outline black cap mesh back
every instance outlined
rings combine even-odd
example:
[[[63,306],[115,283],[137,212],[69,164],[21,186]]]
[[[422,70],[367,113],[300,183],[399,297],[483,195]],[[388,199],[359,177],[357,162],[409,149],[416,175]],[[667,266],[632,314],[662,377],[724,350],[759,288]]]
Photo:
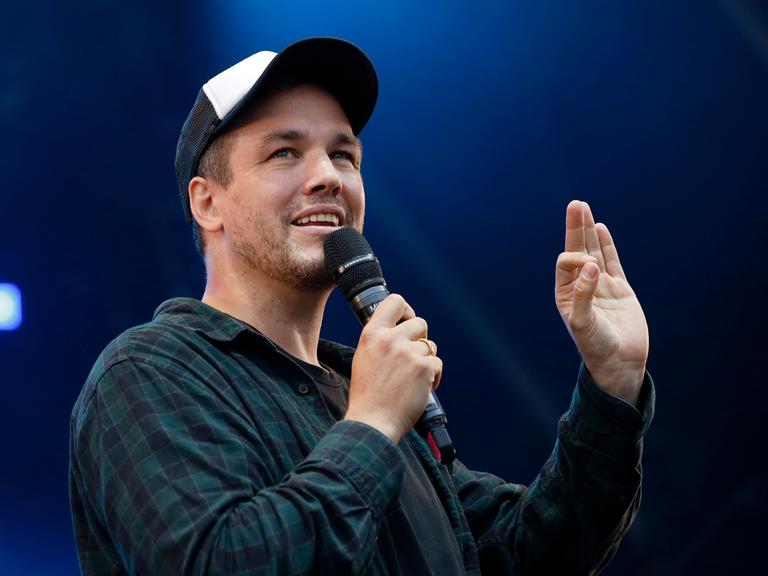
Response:
[[[191,223],[192,219],[187,189],[190,181],[195,175],[200,157],[214,129],[219,122],[216,112],[202,89],[201,88],[191,111],[182,128],[176,151],[175,167],[179,188],[180,198],[187,222]]]
[[[356,229],[349,227],[343,227],[329,235],[324,242],[324,249],[327,268],[335,278],[338,267],[358,257],[373,254],[370,246],[364,237]],[[355,295],[357,286],[372,280],[380,280],[380,283],[385,284],[381,268],[377,260],[362,262],[353,266],[336,278],[336,283],[343,294],[347,299]]]

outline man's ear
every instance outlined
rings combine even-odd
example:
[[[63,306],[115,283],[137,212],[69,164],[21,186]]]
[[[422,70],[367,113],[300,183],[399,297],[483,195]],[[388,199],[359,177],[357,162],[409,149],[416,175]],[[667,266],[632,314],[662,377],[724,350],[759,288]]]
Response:
[[[218,212],[215,197],[222,187],[216,183],[199,176],[195,176],[190,182],[188,188],[188,193],[191,213],[200,228],[209,232],[216,232],[222,228],[222,222]]]

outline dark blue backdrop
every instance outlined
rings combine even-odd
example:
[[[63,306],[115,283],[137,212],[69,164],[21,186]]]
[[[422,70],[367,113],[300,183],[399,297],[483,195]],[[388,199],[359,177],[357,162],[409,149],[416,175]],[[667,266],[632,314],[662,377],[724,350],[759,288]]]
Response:
[[[150,318],[155,307],[169,296],[202,294],[203,272],[179,210],[172,164],[176,138],[200,85],[218,70],[261,48],[277,49],[302,36],[324,34],[346,37],[366,49],[380,72],[380,105],[364,133],[369,237],[395,290],[402,292],[429,323],[446,365],[441,393],[461,456],[468,464],[526,484],[550,452],[558,416],[567,406],[579,360],[552,302],[553,265],[562,244],[564,208],[570,198],[586,199],[613,231],[627,271],[652,327],[650,369],[658,384],[658,415],[646,442],[644,505],[606,575],[736,574],[761,558],[761,525],[767,506],[759,436],[768,398],[761,364],[766,293],[766,136],[768,125],[768,11],[763,3],[732,0],[518,1],[352,2],[81,2],[21,4],[3,7],[0,108],[0,282],[15,282],[24,292],[25,322],[18,332],[0,332],[0,467],[0,574],[76,574],[77,567],[67,501],[68,414],[96,355],[117,332]],[[353,344],[359,328],[343,304],[333,300],[326,319],[326,335]]]

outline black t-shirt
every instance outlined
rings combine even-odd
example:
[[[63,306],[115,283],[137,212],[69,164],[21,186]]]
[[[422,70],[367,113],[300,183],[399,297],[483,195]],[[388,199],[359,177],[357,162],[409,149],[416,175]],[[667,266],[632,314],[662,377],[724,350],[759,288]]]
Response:
[[[461,560],[462,556],[447,514],[419,458],[407,441],[402,440],[398,446],[405,456],[407,463],[399,497],[391,503],[387,510],[386,518],[380,530],[378,543],[390,574],[447,576],[465,573]],[[330,369],[312,365],[296,359],[316,383],[332,416],[341,420],[346,412],[349,386],[348,378]]]

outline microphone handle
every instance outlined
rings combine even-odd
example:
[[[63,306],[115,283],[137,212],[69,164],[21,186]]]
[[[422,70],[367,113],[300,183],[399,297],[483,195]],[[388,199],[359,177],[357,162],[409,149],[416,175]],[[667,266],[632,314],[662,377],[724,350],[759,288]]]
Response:
[[[430,391],[429,398],[425,409],[416,426],[425,437],[441,463],[447,465],[451,464],[455,460],[456,452],[447,430],[447,417],[434,392]],[[366,324],[379,304],[390,294],[384,283],[376,283],[355,295],[349,302],[352,308],[362,325]]]

